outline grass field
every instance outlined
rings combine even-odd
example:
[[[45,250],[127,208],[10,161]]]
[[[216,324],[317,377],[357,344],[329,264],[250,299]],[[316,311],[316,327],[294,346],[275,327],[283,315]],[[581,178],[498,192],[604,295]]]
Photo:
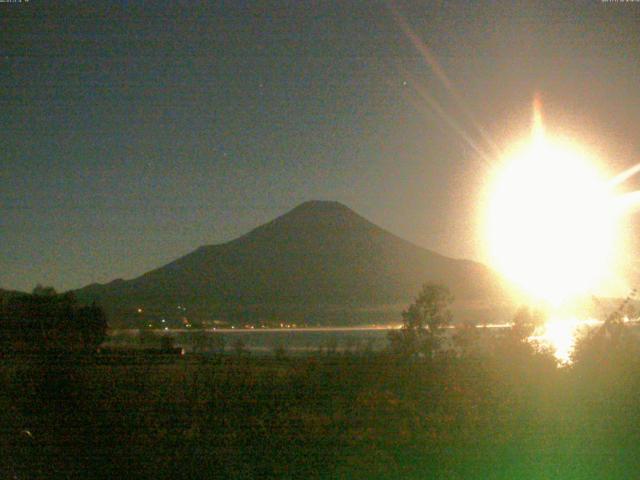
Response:
[[[71,361],[5,360],[0,368],[1,459],[4,476],[22,478],[494,478],[631,478],[640,464],[640,408],[636,393],[640,391],[640,373],[636,357],[623,368],[614,362],[601,363],[601,368],[558,367],[550,354],[533,350],[528,344],[496,344],[491,349],[429,359],[402,359],[385,352],[334,353],[303,356],[253,356],[245,352],[205,357],[192,355],[129,365]]]

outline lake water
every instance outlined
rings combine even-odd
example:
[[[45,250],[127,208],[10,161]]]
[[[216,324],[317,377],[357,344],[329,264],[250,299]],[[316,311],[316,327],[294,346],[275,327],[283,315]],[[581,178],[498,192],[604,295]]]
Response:
[[[186,353],[196,350],[218,352],[224,343],[224,351],[234,351],[241,342],[243,349],[256,353],[270,354],[281,348],[290,353],[305,353],[321,351],[379,351],[388,347],[388,333],[399,326],[365,326],[363,327],[337,327],[262,329],[254,329],[178,330],[145,332],[141,335],[138,330],[116,330],[111,333],[106,343],[107,346],[142,346],[159,345],[162,336],[171,336],[176,346],[184,347]],[[503,325],[493,325],[486,327],[493,329],[506,327]]]
[[[272,353],[279,349],[284,349],[290,353],[303,353],[324,350],[340,351],[353,350],[383,350],[387,345],[387,334],[394,327],[353,327],[351,328],[257,329],[178,330],[146,332],[142,337],[137,330],[119,330],[112,332],[105,344],[111,346],[129,346],[159,344],[161,336],[169,336],[173,338],[176,346],[181,346],[188,352],[198,349],[206,351],[219,351],[223,343],[225,351],[234,351],[240,342],[244,349],[257,353]]]
[[[317,352],[378,351],[385,349],[388,345],[388,334],[399,325],[394,326],[378,326],[344,327],[231,329],[148,331],[142,333],[137,330],[114,330],[110,334],[105,346],[128,347],[159,346],[163,337],[170,336],[174,345],[184,348],[186,352],[198,351],[203,353],[232,352],[240,348],[256,354],[272,354],[282,349],[289,354],[301,354]],[[551,321],[537,329],[531,340],[548,345],[553,349],[558,360],[562,362],[569,361],[575,338],[583,329],[596,326],[602,323],[594,320],[565,320]],[[510,325],[500,324],[482,326],[477,328],[485,328],[494,335]],[[630,326],[637,333],[639,329],[636,322],[632,322]],[[453,333],[456,329],[450,328],[448,332]]]

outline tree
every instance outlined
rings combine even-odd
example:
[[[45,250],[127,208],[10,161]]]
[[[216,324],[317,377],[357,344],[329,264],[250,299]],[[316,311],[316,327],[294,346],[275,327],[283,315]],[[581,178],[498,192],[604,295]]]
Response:
[[[80,336],[85,349],[94,350],[104,341],[107,331],[107,319],[103,309],[94,302],[89,306],[80,307],[77,311],[76,316],[77,327],[80,332]]]
[[[480,331],[475,323],[467,321],[457,325],[452,339],[459,355],[466,356],[472,353],[477,346],[480,336]]]
[[[510,363],[509,367],[522,367],[537,359],[548,359],[553,357],[550,349],[542,344],[532,341],[531,338],[535,331],[537,326],[542,325],[545,321],[545,317],[542,312],[531,308],[527,306],[521,306],[516,312],[509,328],[503,330],[499,336],[492,343],[493,354],[498,364],[503,363]]]
[[[47,287],[40,284],[37,284],[34,288],[32,292],[32,295],[36,296],[45,297],[55,297],[57,294],[56,290],[53,287],[49,286]]]
[[[57,294],[53,288],[39,286],[34,289],[32,294],[21,294],[10,297],[3,307],[2,318],[0,325],[0,336],[2,348],[8,350],[34,350],[39,351],[65,349],[94,349],[106,338],[107,320],[103,310],[95,304],[88,306],[79,306],[76,297],[71,293]]]
[[[539,311],[526,306],[521,306],[516,312],[513,319],[511,328],[507,333],[512,339],[517,341],[526,342],[533,334],[537,326],[542,325],[545,320],[544,315]]]
[[[635,288],[614,311],[609,313],[601,326],[583,331],[581,336],[577,339],[572,356],[574,368],[592,373],[599,372],[609,376],[614,371],[636,370],[640,351],[640,344],[637,337],[626,323],[626,319],[638,316],[632,305],[632,301],[636,294]]]
[[[408,355],[422,354],[431,358],[441,345],[443,329],[450,324],[452,317],[450,306],[453,301],[453,297],[447,287],[433,284],[424,284],[419,294],[414,301],[406,310],[402,312],[403,324],[399,330],[391,332],[389,338],[392,350],[399,354]]]

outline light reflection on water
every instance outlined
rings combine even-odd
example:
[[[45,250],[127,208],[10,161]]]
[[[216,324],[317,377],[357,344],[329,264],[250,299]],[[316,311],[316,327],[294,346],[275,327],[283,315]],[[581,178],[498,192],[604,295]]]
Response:
[[[376,351],[382,350],[388,346],[388,332],[400,325],[388,325],[383,326],[351,327],[327,327],[284,329],[228,329],[206,330],[207,334],[219,334],[225,338],[226,350],[232,350],[233,340],[241,337],[246,348],[251,351],[268,353],[279,347],[284,347],[290,352],[304,353],[327,349],[339,351],[364,349]],[[556,358],[562,363],[570,363],[572,353],[576,338],[587,329],[602,325],[602,321],[594,319],[558,318],[551,319],[541,326],[537,328],[529,340],[551,348]],[[112,332],[107,344],[112,346],[137,344],[138,330],[120,330]],[[176,343],[190,351],[192,346],[190,335],[196,331],[172,330],[168,334],[176,339]],[[504,329],[509,328],[509,324],[478,325],[498,334]],[[151,335],[159,337],[165,335],[165,332],[157,331]],[[455,330],[453,325],[450,329],[452,335]]]
[[[552,348],[555,356],[560,362],[566,364],[571,363],[571,355],[575,345],[576,339],[589,329],[600,326],[605,322],[595,319],[586,319],[568,318],[551,318],[544,324],[536,329],[535,334],[528,338],[530,340]],[[630,322],[626,317],[624,323]]]
[[[530,340],[552,348],[555,356],[561,363],[569,363],[578,331],[583,325],[585,326],[594,320],[581,320],[574,318],[566,318],[562,319],[556,318],[549,320],[537,328]]]

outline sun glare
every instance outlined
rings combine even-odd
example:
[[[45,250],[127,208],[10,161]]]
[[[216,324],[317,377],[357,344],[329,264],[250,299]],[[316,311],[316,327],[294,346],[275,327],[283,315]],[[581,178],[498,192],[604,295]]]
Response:
[[[531,339],[548,346],[552,348],[555,356],[559,361],[566,364],[571,362],[571,357],[576,339],[576,335],[581,329],[594,327],[602,324],[602,322],[594,319],[582,320],[570,317],[563,317],[550,319],[538,328]]]
[[[616,238],[617,218],[614,197],[610,184],[593,159],[578,145],[567,140],[549,136],[543,131],[540,113],[536,110],[532,137],[515,148],[504,159],[492,182],[485,217],[487,252],[492,265],[519,288],[536,300],[558,305],[580,294],[589,293],[601,286],[612,266]]]

